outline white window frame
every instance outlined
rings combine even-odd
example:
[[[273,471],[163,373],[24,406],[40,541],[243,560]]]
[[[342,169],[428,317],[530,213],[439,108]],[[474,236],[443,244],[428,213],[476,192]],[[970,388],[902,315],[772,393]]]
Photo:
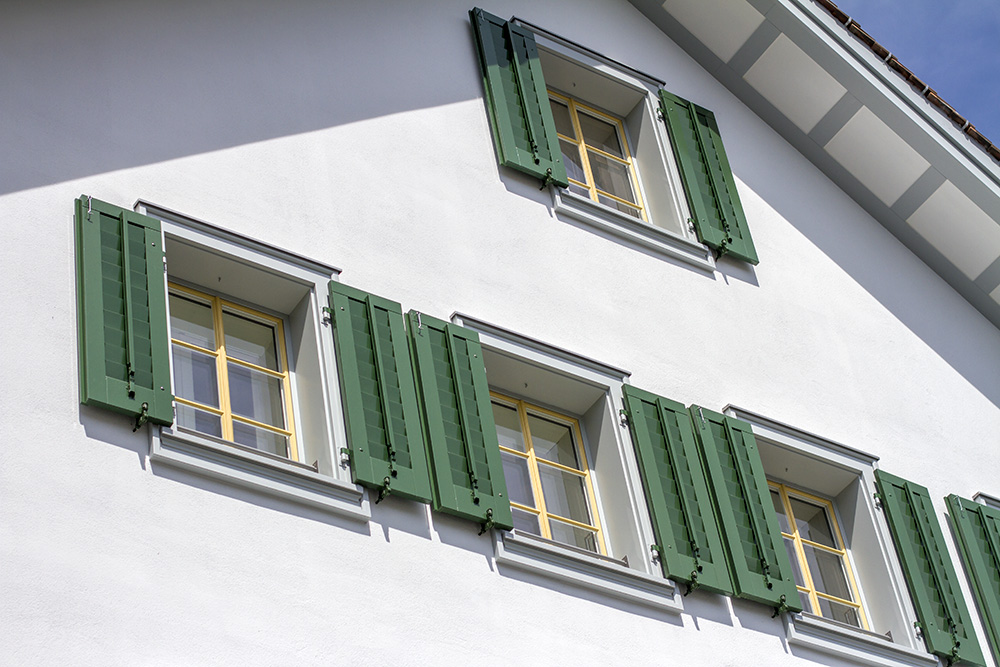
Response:
[[[600,430],[583,415],[571,415],[579,420],[593,480],[595,499],[603,531],[607,556],[515,531],[494,531],[494,555],[500,572],[508,569],[540,575],[575,588],[583,588],[612,598],[672,612],[680,612],[683,608],[679,591],[672,581],[664,578],[648,547],[655,540],[645,510],[637,464],[626,429],[620,424],[616,407],[622,405],[622,388],[630,373],[461,313],[453,313],[451,321],[478,333],[489,372],[491,359],[508,358],[513,363],[533,367],[549,378],[565,378],[570,382],[586,384],[597,397],[586,414],[601,419]],[[615,507],[611,507],[611,498],[602,499],[599,465],[611,465],[621,465],[618,492],[614,494]],[[631,544],[628,563],[617,554]],[[517,395],[509,387],[495,387],[500,393]],[[601,450],[596,456],[592,441],[599,437]],[[547,405],[542,401],[542,406],[568,412],[561,406]],[[515,396],[537,404],[533,396]]]
[[[832,498],[836,519],[840,527],[870,625],[889,623],[894,625],[891,638],[877,631],[865,630],[806,612],[782,614],[787,643],[840,658],[847,657],[855,663],[880,667],[931,667],[939,664],[938,659],[927,652],[914,627],[916,619],[888,527],[875,498],[877,488],[874,475],[879,457],[729,404],[722,411],[750,424],[768,477],[812,493],[808,479],[784,478],[773,471],[773,462],[786,457],[789,462],[853,479],[859,486],[855,499],[863,500],[863,507],[855,507],[855,532],[864,529],[871,541],[862,546],[856,543],[854,534],[849,533],[837,500]],[[857,561],[863,556],[870,568],[874,562],[885,568],[883,577],[876,578],[890,599],[873,598],[872,586],[875,575],[869,572],[865,586],[865,565],[859,568]]]
[[[282,317],[290,365],[293,352],[292,328],[299,329],[307,370],[290,368],[294,420],[301,453],[314,461],[312,465],[263,452],[174,425],[150,429],[149,459],[154,466],[162,465],[184,470],[340,515],[355,521],[367,521],[371,515],[368,497],[361,488],[351,482],[349,470],[339,452],[347,444],[343,422],[332,407],[341,405],[332,337],[328,321],[323,316],[329,280],[336,280],[341,270],[141,200],[134,206],[136,211],[160,220],[166,257],[164,270],[172,280],[246,304],[263,312]],[[268,299],[282,302],[278,309],[226,291],[170,272],[170,246],[174,245],[216,260],[219,273],[270,282],[271,286],[291,287],[297,296],[269,295]],[[304,410],[300,393],[308,391],[310,409]]]
[[[712,251],[698,241],[690,221],[691,217],[681,176],[675,160],[664,122],[660,120],[658,91],[665,83],[527,22],[514,20],[533,32],[545,71],[545,60],[552,55],[560,58],[574,66],[600,75],[613,86],[630,91],[639,101],[628,115],[652,132],[643,132],[642,146],[637,146],[629,131],[630,122],[608,109],[597,99],[573,96],[573,91],[560,88],[557,77],[550,81],[551,67],[546,76],[546,86],[611,115],[622,119],[635,174],[646,211],[648,223],[555,185],[549,186],[555,214],[582,224],[626,243],[652,252],[659,257],[680,261],[707,272],[714,272],[716,264]],[[681,226],[678,233],[656,224],[656,218],[674,219]],[[645,180],[642,166],[638,162],[640,152],[647,163]],[[655,171],[663,171],[657,183],[650,183]],[[659,193],[653,188],[664,188],[667,192]]]

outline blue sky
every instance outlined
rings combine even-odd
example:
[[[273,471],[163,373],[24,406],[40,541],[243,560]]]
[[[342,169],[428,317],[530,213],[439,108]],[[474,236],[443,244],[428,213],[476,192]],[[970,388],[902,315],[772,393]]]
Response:
[[[862,28],[887,48],[907,67],[923,80],[994,143],[1000,145],[1000,0],[833,0],[841,9],[861,24]]]

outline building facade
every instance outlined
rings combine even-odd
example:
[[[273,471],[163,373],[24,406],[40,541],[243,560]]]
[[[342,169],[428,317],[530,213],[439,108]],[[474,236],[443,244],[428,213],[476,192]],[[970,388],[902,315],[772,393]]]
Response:
[[[455,3],[219,3],[41,3],[9,9],[0,25],[2,262],[7,271],[0,460],[0,657],[7,664],[517,664],[876,665],[999,664],[1000,626],[1000,168],[990,146],[936,108],[822,3],[806,0],[524,2],[502,0],[481,9]]]

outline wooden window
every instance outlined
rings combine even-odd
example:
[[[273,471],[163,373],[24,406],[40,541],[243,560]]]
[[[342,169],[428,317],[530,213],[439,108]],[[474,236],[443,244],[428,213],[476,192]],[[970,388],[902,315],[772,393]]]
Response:
[[[643,221],[646,217],[632,158],[621,120],[550,90],[549,99],[569,183],[569,190]]]
[[[771,496],[781,529],[784,544],[789,556],[803,609],[813,614],[869,630],[868,620],[861,604],[857,586],[831,503],[827,500],[769,481]]]
[[[577,420],[522,401],[491,393],[493,409],[515,529],[597,553],[606,554],[601,531],[589,469]]]
[[[175,391],[176,425],[181,427],[285,458],[298,460],[293,424],[290,384],[282,320],[202,292],[171,283],[169,287],[169,308],[171,339],[171,354]]]

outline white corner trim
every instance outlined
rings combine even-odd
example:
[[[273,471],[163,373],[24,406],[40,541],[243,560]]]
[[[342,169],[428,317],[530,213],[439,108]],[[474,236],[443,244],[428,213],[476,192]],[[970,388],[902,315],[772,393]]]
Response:
[[[935,656],[897,644],[886,636],[806,613],[783,614],[787,640],[790,645],[807,647],[832,656],[845,657],[858,664],[880,667],[934,667],[940,663]]]
[[[651,251],[660,257],[682,261],[691,266],[709,273],[714,273],[716,264],[711,252],[706,246],[680,237],[637,220],[630,216],[556,186],[551,186],[554,211],[603,232]]]
[[[622,562],[561,545],[542,538],[505,531],[495,531],[495,556],[497,564],[536,573],[571,585],[588,589],[617,599],[641,604],[650,607],[679,614],[683,607],[677,588],[672,581],[631,569]]]
[[[367,497],[359,487],[321,474],[306,466],[210,439],[165,427],[152,430],[149,458],[152,462],[177,468],[333,513],[348,519],[365,522],[372,517]]]

